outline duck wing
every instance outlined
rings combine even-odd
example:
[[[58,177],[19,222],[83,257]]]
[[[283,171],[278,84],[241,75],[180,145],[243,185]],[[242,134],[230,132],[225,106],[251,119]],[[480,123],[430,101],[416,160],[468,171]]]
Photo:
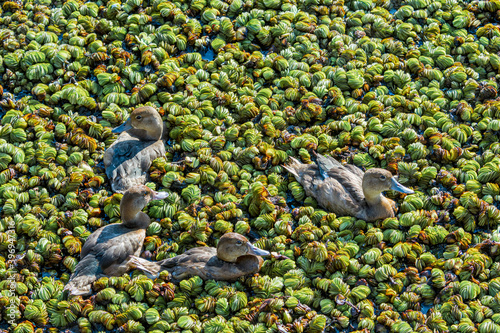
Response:
[[[216,248],[206,247],[201,247],[192,249],[181,255],[173,258],[172,259],[179,257],[175,262],[176,266],[171,266],[174,262],[162,263],[162,268],[167,266],[172,267],[169,271],[175,280],[180,280],[194,276],[198,276],[204,280],[215,278],[209,273],[214,267],[223,268],[223,263],[227,263],[218,258]]]
[[[100,228],[93,233],[89,236],[87,238],[81,250],[80,256],[80,260],[81,260],[87,256],[93,249],[95,247],[96,243],[99,238],[101,234],[106,228],[108,226],[104,226],[106,227]]]
[[[193,248],[181,254],[171,258],[164,259],[158,262],[162,267],[167,268],[182,266],[187,268],[191,265],[196,265],[200,263],[204,264],[210,261],[210,259],[217,256],[216,248],[210,247],[196,247],[198,248]]]
[[[120,275],[128,270],[127,261],[129,256],[134,254],[136,255],[140,254],[146,233],[144,229],[137,229],[122,235],[108,242],[109,247],[105,249],[100,260],[101,267],[106,274],[111,275]]]
[[[354,216],[361,219],[365,218],[366,210],[366,203],[362,189],[362,178],[361,178],[342,165],[333,165],[336,163],[330,163],[331,167],[326,173],[328,177],[323,178],[319,167],[315,164],[303,164],[291,157],[291,163],[284,166],[297,180],[303,187],[307,195],[315,198],[320,206],[340,216]]]
[[[367,206],[360,182],[357,182],[358,178],[353,178],[351,172],[342,172],[343,170],[328,171],[329,178],[322,180],[316,177],[312,181],[312,185],[309,190],[310,195],[316,198],[316,199],[321,206],[334,213],[341,216],[353,216],[361,219],[365,219]],[[306,192],[308,192],[305,186]]]
[[[332,169],[342,167],[340,163],[330,156],[326,156],[313,152],[314,154],[317,158],[317,165],[318,165],[321,176],[325,179],[329,176],[327,172]]]
[[[362,178],[359,177],[344,166],[329,170],[327,173],[330,179],[335,179],[340,185],[344,192],[345,192],[351,196],[354,202],[364,202],[365,199],[362,187]]]
[[[217,257],[217,253],[215,248],[207,247],[199,247],[188,250],[184,253],[171,258],[164,259],[156,262],[133,256],[132,255],[129,262],[138,269],[142,270],[151,279],[157,278],[160,272],[165,270],[168,271],[175,280],[181,280],[188,277],[195,276],[199,276],[203,279],[208,279],[207,274],[208,270],[204,267],[210,262],[214,260],[214,258],[220,261]]]
[[[136,254],[142,247],[145,236],[145,229],[131,229],[126,227],[121,224],[111,224],[98,230],[89,236],[82,249],[81,256],[85,257],[91,254],[98,262],[103,272],[110,275],[119,275],[123,273],[116,271],[108,272],[112,266],[115,268],[126,261],[129,255]]]
[[[157,158],[165,155],[165,147],[162,140],[152,141],[142,141],[135,137],[130,135],[124,131],[119,137],[106,151],[104,155],[104,161],[107,177],[111,180],[111,184],[113,191],[122,193],[132,186],[145,183],[147,178],[147,173],[153,160]]]
[[[64,288],[64,291],[68,290],[71,295],[81,295],[83,296],[91,294],[91,284],[103,275],[99,265],[99,261],[92,255],[88,255],[79,262],[71,276],[70,279]]]
[[[364,172],[356,166],[348,164],[343,165],[332,157],[327,155],[326,156],[315,153],[317,157],[317,161],[320,173],[324,176],[335,178],[340,183],[354,196],[355,200],[364,200],[364,195],[362,189],[362,181],[364,174]]]
[[[327,155],[323,155],[313,152],[317,158],[317,163],[320,169],[321,174],[326,178],[325,176],[329,176],[328,171],[335,169],[343,169],[343,172],[351,172],[353,177],[357,177],[362,182],[363,177],[364,173],[361,169],[353,165],[349,164],[342,164],[331,156]]]
[[[358,167],[354,165],[348,164],[343,165],[343,167],[350,171],[353,175],[357,176],[361,182],[362,184],[362,180],[364,176],[364,171]]]

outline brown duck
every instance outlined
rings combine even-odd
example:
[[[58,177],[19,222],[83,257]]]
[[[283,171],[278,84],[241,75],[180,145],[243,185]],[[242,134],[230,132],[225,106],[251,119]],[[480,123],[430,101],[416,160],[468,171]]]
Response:
[[[193,248],[178,256],[166,259],[156,262],[149,261],[132,255],[130,262],[152,279],[156,278],[161,271],[167,270],[173,280],[181,280],[194,276],[198,276],[204,280],[212,279],[217,280],[233,281],[244,275],[251,274],[258,272],[262,266],[263,260],[260,256],[267,256],[271,253],[251,245],[247,238],[239,234],[231,232],[223,235],[220,239],[217,248],[209,247],[201,247]]]
[[[347,164],[343,165],[330,156],[324,156],[317,154],[317,164],[303,164],[292,157],[288,165],[284,166],[297,180],[303,187],[307,195],[314,197],[320,206],[340,216],[352,216],[367,221],[373,221],[395,216],[395,205],[394,201],[383,196],[382,191],[393,190],[408,194],[414,193],[412,190],[401,185],[389,171],[378,168],[373,168],[364,172],[355,166]]]
[[[91,283],[105,275],[118,276],[123,274],[129,270],[129,256],[133,254],[140,255],[146,233],[146,230],[150,223],[150,217],[141,210],[152,200],[158,200],[168,198],[168,192],[156,192],[143,185],[139,185],[131,188],[125,192],[120,203],[120,210],[122,222],[108,225],[97,230],[88,237],[81,251],[80,260],[64,289],[69,291],[73,295],[89,295],[91,291]]]
[[[165,148],[163,140],[164,132],[164,125],[160,115],[153,107],[145,106],[134,109],[127,121],[117,128],[113,129],[112,133],[121,133],[117,140],[106,150],[103,158],[107,176],[111,180],[112,191],[122,193],[132,186],[145,184],[147,177],[147,173],[154,159],[165,155]]]

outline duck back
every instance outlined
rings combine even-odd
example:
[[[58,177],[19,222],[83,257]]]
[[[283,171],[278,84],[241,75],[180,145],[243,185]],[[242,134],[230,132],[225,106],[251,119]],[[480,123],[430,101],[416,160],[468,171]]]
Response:
[[[198,276],[204,280],[234,281],[242,276],[258,272],[262,263],[262,258],[251,255],[240,257],[236,263],[223,261],[217,257],[217,249],[209,247],[197,247],[189,250],[182,254],[175,257],[166,259],[156,262],[149,261],[138,257],[132,257],[131,261],[136,267],[144,272],[151,278],[156,278],[162,270],[168,271],[173,281],[179,281],[194,276]]]
[[[127,132],[123,132],[115,142],[105,151],[104,158],[104,163],[106,170],[107,177],[111,180],[111,187],[114,192],[123,193],[132,186],[145,184],[147,180],[147,173],[154,159],[165,155],[166,151],[162,140],[152,141],[143,141],[136,137],[131,135]]]
[[[176,280],[181,279],[185,276],[192,276],[197,275],[203,278],[204,274],[200,272],[200,268],[206,266],[204,265],[214,258],[218,259],[216,249],[211,247],[197,247],[189,250],[184,253],[171,258],[164,259],[156,262],[133,256],[131,259],[131,263],[144,272],[152,279],[157,278],[160,272],[166,270]]]
[[[322,170],[315,164],[303,164],[295,159],[291,159],[293,162],[284,167],[291,173],[303,187],[307,195],[315,198],[320,206],[341,216],[354,216],[361,219],[367,219],[366,213],[368,208],[364,195],[362,185],[362,171],[353,171],[337,162],[330,162],[324,165],[330,169]]]

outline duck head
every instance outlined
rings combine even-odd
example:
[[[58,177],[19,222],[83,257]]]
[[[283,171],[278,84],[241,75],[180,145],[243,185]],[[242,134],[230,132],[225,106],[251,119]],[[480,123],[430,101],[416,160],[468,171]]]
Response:
[[[148,106],[144,106],[135,109],[125,123],[117,127],[112,130],[113,133],[120,133],[126,131],[132,130],[136,136],[143,140],[158,140],[162,137],[163,129],[163,122],[161,117],[159,113],[152,107]]]
[[[121,200],[120,205],[120,211],[123,224],[132,223],[136,221],[138,214],[140,214],[142,210],[150,201],[155,200],[160,200],[164,199],[168,197],[168,192],[157,192],[152,190],[144,185],[140,185],[129,188],[124,194]]]
[[[407,194],[413,194],[414,191],[404,186],[398,182],[396,177],[392,176],[390,172],[386,170],[378,168],[372,168],[365,172],[362,183],[363,191],[367,200],[372,201],[378,198],[383,191],[392,190]]]
[[[270,255],[270,252],[260,249],[254,246],[249,242],[247,238],[239,234],[230,232],[225,234],[221,237],[217,246],[217,257],[222,260],[228,262],[237,262],[239,257],[248,256],[265,256]]]

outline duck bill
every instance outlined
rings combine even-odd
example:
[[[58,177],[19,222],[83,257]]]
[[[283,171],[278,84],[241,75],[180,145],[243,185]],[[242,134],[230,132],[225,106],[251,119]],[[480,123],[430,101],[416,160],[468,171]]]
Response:
[[[129,130],[133,128],[131,124],[131,119],[129,118],[126,122],[121,125],[117,127],[112,130],[112,133],[121,133],[125,131]]]
[[[270,252],[265,250],[260,249],[256,247],[249,243],[248,242],[249,252],[247,253],[261,256],[269,256],[270,254]]]
[[[391,180],[391,190],[392,190],[407,194],[413,194],[414,192],[414,191],[406,187],[401,184],[393,177]]]
[[[170,195],[166,192],[159,192],[153,191],[153,200],[161,200],[165,199]]]

